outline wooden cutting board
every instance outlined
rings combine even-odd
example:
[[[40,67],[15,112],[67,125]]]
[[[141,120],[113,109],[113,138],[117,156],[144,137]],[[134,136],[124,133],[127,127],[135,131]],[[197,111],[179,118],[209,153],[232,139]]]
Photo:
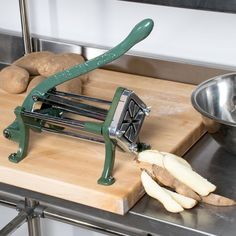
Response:
[[[17,150],[17,144],[5,139],[1,134],[0,137],[0,181],[9,184],[79,203],[116,213],[121,214],[125,214],[138,200],[144,193],[140,180],[140,171],[135,165],[133,155],[117,151],[114,170],[115,184],[108,186],[103,186],[96,183],[101,174],[104,160],[104,145],[52,134],[45,133],[37,134],[32,132],[31,136],[28,156],[24,160],[17,164],[12,163],[8,161],[8,155]],[[179,83],[139,76],[103,70],[97,70],[90,73],[89,81],[84,88],[84,94],[92,96],[111,100],[117,87],[122,86],[134,90],[144,100],[146,104],[152,107],[151,115],[145,121],[140,135],[141,140],[152,145],[153,149],[175,153],[182,156],[199,138],[205,132],[201,122],[201,118],[192,107],[190,101],[190,96],[195,86]],[[10,95],[0,90],[0,132],[14,120],[14,116],[13,111],[16,106],[20,105],[25,95]]]

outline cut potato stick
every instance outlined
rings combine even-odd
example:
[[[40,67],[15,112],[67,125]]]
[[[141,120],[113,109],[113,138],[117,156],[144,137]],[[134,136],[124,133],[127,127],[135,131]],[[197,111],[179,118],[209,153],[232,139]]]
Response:
[[[214,185],[194,171],[190,169],[176,160],[175,158],[169,156],[168,158],[165,157],[163,161],[164,161],[164,167],[176,178],[180,181],[185,184],[196,192],[200,195],[202,196],[206,196],[211,192],[213,192],[216,188],[216,186]]]
[[[236,201],[235,201],[232,199],[228,198],[212,193],[210,193],[210,194],[204,197],[203,196],[201,201],[205,203],[217,206],[232,206],[236,205]]]
[[[162,187],[157,184],[147,172],[148,171],[143,170],[141,174],[141,180],[145,190],[148,195],[156,199],[162,203],[166,210],[170,212],[177,213],[181,212],[184,210],[183,207],[172,198],[169,193],[166,192]]]
[[[167,189],[165,189],[166,192],[170,194],[172,198],[184,208],[186,209],[190,209],[194,207],[197,203],[197,201],[196,200],[182,195],[175,192],[171,191]]]
[[[160,152],[156,150],[146,150],[144,151],[139,153],[138,156],[138,161],[142,162],[146,162],[148,163],[157,165],[161,167],[164,167],[163,160],[164,156],[166,158],[170,157],[175,159],[181,163],[182,164],[191,169],[192,169],[190,164],[184,159],[178,156],[171,153],[164,152]]]
[[[146,150],[144,151],[139,153],[138,156],[138,161],[143,162],[149,163],[151,164],[155,164],[159,166],[164,167],[163,164],[163,156],[159,151],[155,150]]]
[[[191,165],[184,159],[183,158],[171,153],[165,152],[159,152],[165,157],[170,157],[174,158],[181,163],[187,167],[191,169],[192,169]]]
[[[193,191],[193,190],[183,183],[181,182],[169,173],[168,170],[156,165],[152,165],[152,171],[154,175],[154,176],[157,180],[159,182],[163,185],[169,187],[173,189],[178,193],[190,198],[192,198],[198,201],[202,200],[201,199],[197,193]]]

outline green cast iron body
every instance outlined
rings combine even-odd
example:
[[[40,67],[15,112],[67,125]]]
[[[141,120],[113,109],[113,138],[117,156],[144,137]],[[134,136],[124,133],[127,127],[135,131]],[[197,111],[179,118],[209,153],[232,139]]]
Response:
[[[48,91],[65,82],[91,71],[115,60],[124,54],[137,43],[146,38],[152,30],[154,24],[151,19],[145,19],[136,25],[130,33],[120,44],[101,55],[82,64],[77,65],[66,70],[55,74],[49,77],[33,89],[24,100],[23,104],[15,109],[16,120],[3,131],[4,136],[9,139],[19,143],[19,147],[17,153],[14,153],[9,156],[10,160],[17,163],[26,157],[29,139],[29,129],[40,132],[42,125],[42,121],[32,118],[26,117],[23,115],[24,111],[32,112],[35,97],[43,98]],[[108,185],[113,184],[114,180],[112,176],[112,171],[114,163],[116,141],[110,139],[108,129],[112,121],[113,117],[115,111],[121,95],[124,89],[122,88],[118,88],[115,94],[107,116],[103,123],[89,122],[85,122],[85,131],[86,131],[102,135],[105,141],[106,153],[103,172],[101,177],[97,182],[101,184]]]

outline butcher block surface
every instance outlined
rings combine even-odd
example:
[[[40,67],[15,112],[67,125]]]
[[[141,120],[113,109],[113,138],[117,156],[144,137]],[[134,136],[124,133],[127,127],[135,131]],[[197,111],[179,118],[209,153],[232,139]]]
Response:
[[[97,180],[101,174],[104,162],[104,155],[105,149],[103,144],[98,144],[63,136],[46,133],[37,134],[32,132],[30,140],[29,151],[27,157],[18,164],[12,163],[8,161],[9,154],[17,151],[17,144],[4,138],[1,134],[0,137],[0,181],[8,184],[64,199],[78,203],[120,214],[125,214],[140,198],[144,193],[140,179],[140,171],[134,163],[134,155],[122,152],[117,149],[114,170],[114,175],[116,182],[110,186],[97,185]],[[172,152],[179,155],[183,155],[201,136],[205,132],[200,117],[191,106],[190,97],[195,86],[186,84],[115,72],[103,70],[97,70],[89,73],[89,81],[84,87],[84,94],[105,99],[111,100],[117,87],[121,86],[134,90],[144,101],[149,106],[151,106],[151,114],[145,121],[140,135],[141,141],[151,144],[152,148],[162,151]],[[5,128],[14,120],[14,108],[22,102],[25,94],[17,95],[10,95],[0,90],[0,128],[1,132]]]

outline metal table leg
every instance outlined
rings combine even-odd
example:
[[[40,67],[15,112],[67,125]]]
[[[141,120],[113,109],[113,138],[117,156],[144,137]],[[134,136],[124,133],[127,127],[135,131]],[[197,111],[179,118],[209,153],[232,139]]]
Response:
[[[24,201],[15,202],[15,200],[9,199],[9,200],[3,196],[3,197],[0,201],[1,204],[12,207],[16,207],[16,208],[19,212],[19,214],[3,228],[0,231],[0,235],[3,236],[11,235],[14,231],[18,229],[23,223],[27,222],[28,226],[28,235],[31,236],[41,236],[40,218],[42,214],[44,208],[40,207],[38,202],[34,200],[27,198],[26,197]]]
[[[31,215],[27,217],[28,228],[28,232],[29,236],[41,236],[41,229],[40,220],[39,216],[38,216]],[[28,198],[25,198],[25,203],[26,207],[28,207],[34,209],[39,204],[38,202]]]
[[[32,45],[30,33],[29,29],[28,16],[27,1],[25,0],[19,0],[19,4],[21,20],[22,33],[24,46],[25,52],[25,54],[31,53],[32,51]]]
[[[11,234],[15,231],[23,224],[27,221],[27,219],[28,213],[24,211],[21,211],[18,215],[3,228],[2,229],[1,231],[0,229],[0,235],[2,235],[6,236]]]

